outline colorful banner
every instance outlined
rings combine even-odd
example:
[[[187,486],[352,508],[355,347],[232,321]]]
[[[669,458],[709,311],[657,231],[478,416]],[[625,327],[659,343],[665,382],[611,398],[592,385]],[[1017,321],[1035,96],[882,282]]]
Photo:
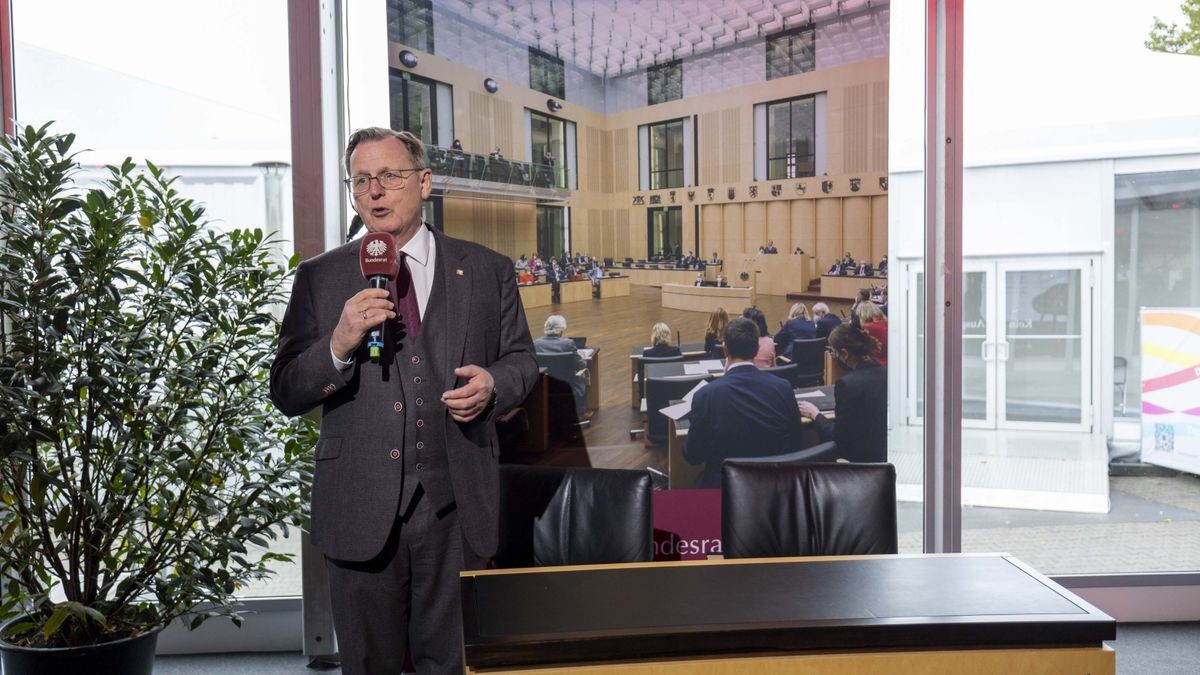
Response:
[[[1141,356],[1142,426],[1142,459],[1147,462],[1194,473],[1200,473],[1200,308],[1144,308],[1141,313],[1142,352]]]

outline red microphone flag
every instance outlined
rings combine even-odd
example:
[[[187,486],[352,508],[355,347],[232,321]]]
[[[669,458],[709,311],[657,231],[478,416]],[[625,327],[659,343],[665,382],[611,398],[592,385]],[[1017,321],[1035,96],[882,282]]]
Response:
[[[360,267],[364,277],[368,278],[380,276],[386,277],[390,280],[395,279],[399,271],[399,266],[394,237],[390,233],[382,232],[373,232],[366,235],[362,238],[359,256]]]

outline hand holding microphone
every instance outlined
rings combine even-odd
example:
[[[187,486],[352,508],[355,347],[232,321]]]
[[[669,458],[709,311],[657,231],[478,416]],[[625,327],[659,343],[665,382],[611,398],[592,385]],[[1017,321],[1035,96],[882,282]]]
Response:
[[[340,359],[346,360],[368,334],[368,346],[371,360],[377,362],[381,356],[383,343],[383,324],[397,316],[390,298],[389,284],[397,275],[399,269],[394,238],[390,233],[376,232],[363,237],[359,254],[360,269],[371,287],[352,296],[345,304],[332,338],[332,348]]]

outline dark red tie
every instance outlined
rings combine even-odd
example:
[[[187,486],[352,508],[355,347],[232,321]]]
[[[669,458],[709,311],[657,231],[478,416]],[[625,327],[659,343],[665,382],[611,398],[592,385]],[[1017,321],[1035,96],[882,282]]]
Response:
[[[393,300],[398,316],[411,340],[416,340],[420,326],[420,315],[415,286],[413,282],[411,271],[407,261],[408,255],[401,251],[400,269],[393,290]]]

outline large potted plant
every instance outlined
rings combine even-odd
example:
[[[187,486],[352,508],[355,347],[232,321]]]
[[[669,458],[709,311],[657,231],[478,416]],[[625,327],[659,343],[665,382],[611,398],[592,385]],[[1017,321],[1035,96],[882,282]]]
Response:
[[[271,243],[258,231],[222,231],[207,224],[202,207],[181,196],[161,170],[151,164],[142,172],[128,159],[86,190],[75,183],[80,166],[72,149],[73,135],[51,133],[46,125],[0,140],[0,621],[0,645],[5,673],[150,673],[157,631],[177,618],[194,628],[209,617],[226,616],[240,623],[235,596],[244,585],[269,574],[269,564],[290,557],[265,550],[271,538],[300,523],[314,430],[306,420],[289,421],[270,410],[265,392],[279,309],[293,265],[276,264]],[[131,651],[133,661],[105,665],[104,658],[119,650]]]

